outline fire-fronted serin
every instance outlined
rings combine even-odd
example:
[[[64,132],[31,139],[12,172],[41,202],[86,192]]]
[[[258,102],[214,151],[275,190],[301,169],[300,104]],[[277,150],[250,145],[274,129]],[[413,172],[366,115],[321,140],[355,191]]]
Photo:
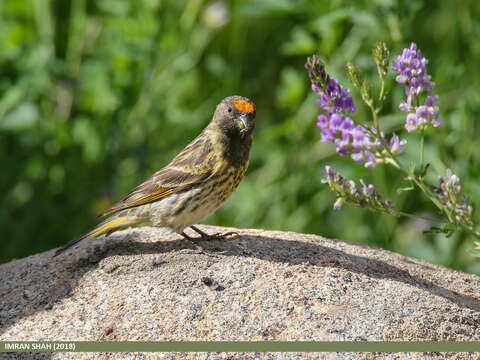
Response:
[[[202,220],[212,214],[237,188],[247,170],[256,114],[255,105],[249,99],[239,96],[231,96],[222,100],[218,106],[209,125],[165,167],[155,173],[123,199],[100,216],[110,216],[89,232],[75,239],[56,251],[54,257],[81,241],[99,236],[129,226],[143,224],[169,228],[187,238],[184,229]],[[193,227],[196,232],[204,233]]]

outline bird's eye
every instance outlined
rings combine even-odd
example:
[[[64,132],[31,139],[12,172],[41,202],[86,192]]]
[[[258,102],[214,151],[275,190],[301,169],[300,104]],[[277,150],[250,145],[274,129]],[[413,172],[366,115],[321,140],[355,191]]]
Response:
[[[233,111],[231,107],[229,107],[228,110],[228,112],[232,112]]]

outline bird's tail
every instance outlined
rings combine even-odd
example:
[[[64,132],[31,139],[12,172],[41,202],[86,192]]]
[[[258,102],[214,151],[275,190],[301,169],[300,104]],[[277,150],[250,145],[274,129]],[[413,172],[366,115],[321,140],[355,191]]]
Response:
[[[55,257],[62,253],[69,248],[82,241],[94,238],[107,232],[107,236],[112,232],[120,228],[135,225],[149,221],[149,219],[145,217],[129,216],[118,216],[116,217],[108,218],[93,229],[89,232],[81,236],[74,239],[68,243],[57,250],[53,256]]]

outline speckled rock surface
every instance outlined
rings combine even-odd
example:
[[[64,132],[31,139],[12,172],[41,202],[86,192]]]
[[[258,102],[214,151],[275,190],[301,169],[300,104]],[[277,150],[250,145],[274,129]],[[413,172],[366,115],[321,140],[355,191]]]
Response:
[[[0,265],[0,340],[302,340],[334,341],[339,340],[480,340],[480,278],[370,247],[310,235],[274,231],[246,230],[201,226],[208,233],[235,231],[239,233],[226,239],[198,242],[210,255],[195,253],[192,244],[163,229],[147,228],[128,229],[85,243],[52,260],[53,250]],[[426,358],[414,353],[401,358]],[[158,265],[151,264],[159,253]]]

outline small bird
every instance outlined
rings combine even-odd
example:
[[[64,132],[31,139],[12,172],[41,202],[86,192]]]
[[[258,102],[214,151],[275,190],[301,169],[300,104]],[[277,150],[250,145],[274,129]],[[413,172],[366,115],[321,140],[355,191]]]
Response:
[[[212,119],[208,126],[167,165],[131,191],[125,198],[99,216],[110,216],[89,232],[71,241],[56,251],[54,257],[83,240],[91,239],[103,234],[108,235],[121,228],[142,224],[168,228],[190,240],[194,240],[184,233],[184,229],[190,227],[204,238],[209,235],[192,225],[212,214],[237,188],[245,173],[248,166],[253,131],[255,127],[256,108],[253,102],[243,96],[231,96],[222,100],[217,106]]]

